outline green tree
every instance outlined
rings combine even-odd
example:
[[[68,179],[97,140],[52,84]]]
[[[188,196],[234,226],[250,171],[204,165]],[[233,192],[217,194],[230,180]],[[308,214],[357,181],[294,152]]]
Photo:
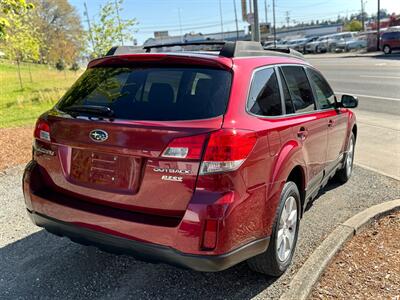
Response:
[[[5,39],[7,32],[7,28],[11,25],[8,19],[8,16],[13,15],[22,15],[28,10],[34,7],[32,3],[26,3],[26,1],[24,0],[0,0],[0,13],[4,14],[0,16],[0,40]]]
[[[39,57],[39,47],[40,41],[37,33],[31,25],[32,21],[31,15],[27,14],[16,14],[12,12],[6,17],[9,24],[5,38],[1,46],[2,49],[10,60],[16,61],[18,68],[18,75],[21,89],[23,89],[23,85],[20,70],[20,63],[23,61],[37,61]]]
[[[362,28],[362,23],[359,21],[355,19],[354,19],[349,22],[345,24],[344,29],[347,31],[360,31]]]
[[[42,63],[50,63],[54,65],[61,60],[68,64],[73,64],[84,48],[84,32],[79,15],[74,7],[66,0],[32,0],[35,5],[35,10],[33,16],[33,25],[40,33],[41,46],[40,47],[40,59]]]
[[[123,44],[125,40],[133,40],[134,27],[137,23],[136,19],[127,19],[123,20],[118,16],[122,9],[123,0],[113,1],[110,0],[100,8],[100,14],[99,19],[92,22],[92,26],[91,38],[93,42],[91,53],[91,57],[97,57],[105,55],[110,48],[118,44]]]

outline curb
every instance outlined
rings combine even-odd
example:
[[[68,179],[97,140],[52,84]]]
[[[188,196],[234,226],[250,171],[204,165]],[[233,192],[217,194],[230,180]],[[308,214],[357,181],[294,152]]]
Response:
[[[341,249],[343,244],[352,237],[363,229],[366,225],[370,224],[373,220],[397,210],[400,210],[400,199],[394,200],[373,206],[357,214],[338,226],[335,230],[331,232],[328,236],[317,248],[306,261],[296,274],[291,281],[289,288],[280,298],[280,300],[307,300],[314,286],[318,281],[323,272],[337,252]]]

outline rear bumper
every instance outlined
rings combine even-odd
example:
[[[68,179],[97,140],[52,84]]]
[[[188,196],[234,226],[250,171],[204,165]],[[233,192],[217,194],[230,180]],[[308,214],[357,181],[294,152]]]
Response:
[[[85,245],[92,245],[109,252],[121,254],[128,254],[145,261],[156,262],[163,262],[180,267],[192,269],[198,271],[210,272],[223,270],[262,252],[266,250],[269,244],[269,238],[265,238],[254,241],[230,252],[219,255],[200,255],[186,254],[169,247],[160,245],[141,242],[112,235],[81,227],[49,217],[39,213],[33,212],[28,210],[28,214],[33,222],[37,225],[56,235],[69,237],[72,241]]]
[[[217,271],[222,270],[265,251],[268,246],[271,226],[264,220],[270,220],[269,212],[275,210],[265,202],[265,188],[260,188],[247,194],[247,198],[241,199],[232,206],[228,204],[214,205],[215,199],[219,199],[219,194],[214,192],[202,191],[197,192],[181,218],[146,214],[122,209],[83,199],[56,189],[46,176],[46,170],[33,160],[27,165],[23,178],[23,188],[26,207],[34,223],[57,235],[66,236],[77,242],[84,244],[96,245],[106,250],[113,252],[130,254],[143,260],[164,262],[200,271]],[[216,246],[212,249],[203,249],[202,244],[205,222],[209,219],[218,219]]]

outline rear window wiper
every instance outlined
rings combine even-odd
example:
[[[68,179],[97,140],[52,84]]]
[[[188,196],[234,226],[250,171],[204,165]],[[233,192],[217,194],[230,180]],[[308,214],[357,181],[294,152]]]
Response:
[[[110,108],[105,106],[87,105],[75,105],[67,107],[61,109],[66,112],[71,113],[75,116],[81,114],[88,116],[94,115],[98,116],[111,117],[114,115],[114,111]]]

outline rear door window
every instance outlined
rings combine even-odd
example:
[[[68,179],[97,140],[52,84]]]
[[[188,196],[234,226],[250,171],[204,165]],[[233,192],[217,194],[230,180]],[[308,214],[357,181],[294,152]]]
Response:
[[[294,106],[297,113],[302,113],[314,111],[316,109],[314,101],[313,94],[311,87],[306,74],[304,68],[300,66],[282,66],[282,71],[288,87],[289,91],[291,95]]]
[[[155,120],[164,121],[181,120],[204,119],[219,116],[224,114],[227,106],[231,84],[231,73],[225,70],[201,68],[177,68],[113,67],[96,67],[87,70],[58,103],[57,108],[62,111],[68,112],[72,107],[83,106],[91,107],[96,106],[106,107],[112,110],[114,118],[137,120]]]
[[[250,93],[247,105],[248,110],[252,113],[257,115],[264,116],[275,116],[282,115],[282,105],[279,87],[276,74],[273,68],[267,68],[255,72],[251,85]]]

